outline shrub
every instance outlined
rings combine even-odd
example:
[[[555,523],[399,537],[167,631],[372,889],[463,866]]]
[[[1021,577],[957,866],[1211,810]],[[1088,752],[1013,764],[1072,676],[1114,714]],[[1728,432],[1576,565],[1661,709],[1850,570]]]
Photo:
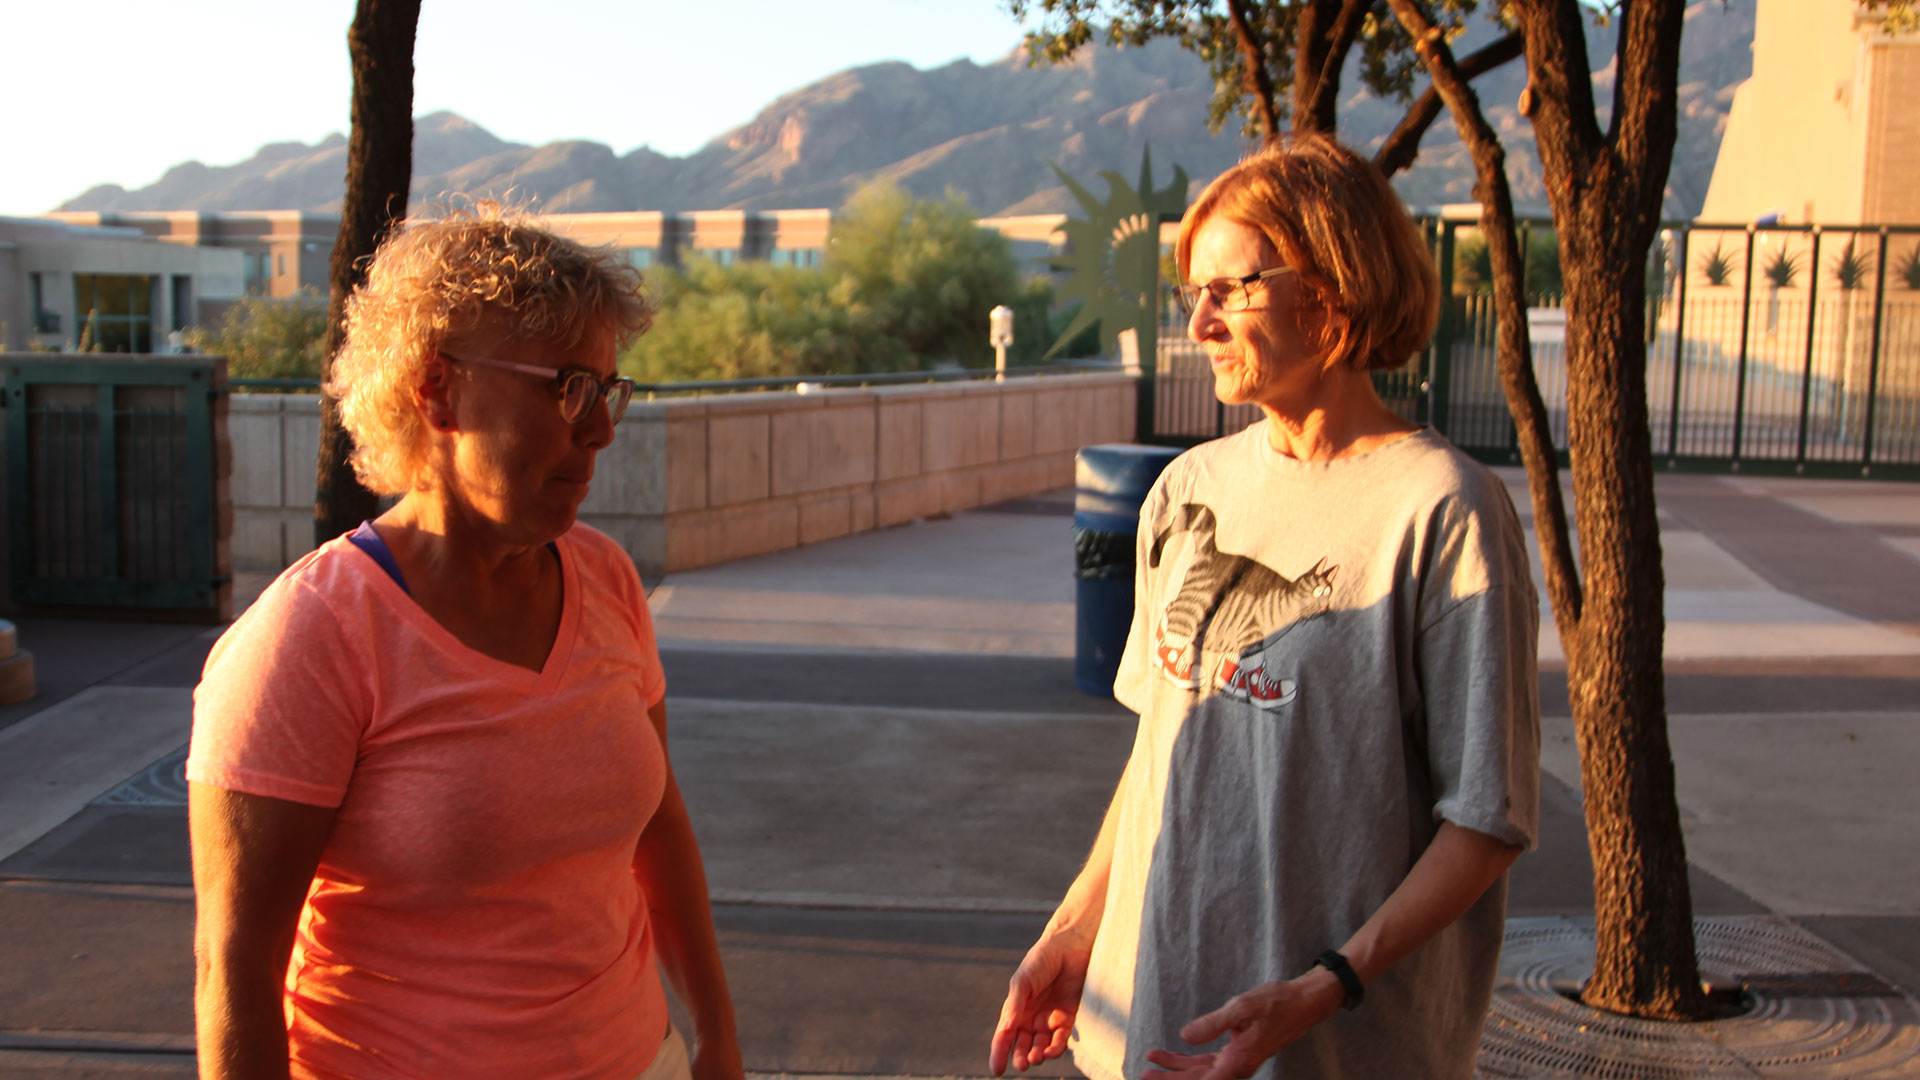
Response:
[[[1906,288],[1910,290],[1920,290],[1920,246],[1908,250],[1896,264],[1895,270]]]
[[[196,351],[227,357],[230,378],[319,378],[323,367],[328,300],[310,289],[289,298],[246,297],[229,307],[218,329],[188,328],[182,336]]]
[[[889,182],[878,181],[859,190],[834,219],[825,268],[849,302],[868,306],[879,326],[906,354],[932,364],[946,359],[968,367],[991,365],[993,352],[987,341],[987,314],[995,304],[1013,304],[1023,293],[1019,264],[1007,239],[995,232],[979,228],[961,196],[951,192],[939,200],[917,200]]]
[[[1543,296],[1557,296],[1563,291],[1556,239],[1551,233],[1530,233],[1525,254],[1525,288],[1529,303]],[[1456,294],[1491,293],[1493,288],[1490,252],[1485,237],[1475,233],[1457,239],[1454,250],[1454,290]]]
[[[967,367],[991,366],[995,354],[987,342],[987,315],[992,307],[1004,303],[1016,311],[1016,337],[1009,363],[1032,363],[1051,340],[1047,325],[1053,290],[1043,282],[1023,283],[1010,244],[999,234],[979,228],[959,196],[922,201],[883,181],[858,191],[834,220],[824,267],[798,269],[749,260],[726,266],[694,258],[680,271],[654,270],[647,275],[658,313],[651,330],[625,352],[621,370],[642,382],[754,378],[924,369],[949,361]]]
[[[1790,256],[1783,246],[1774,250],[1763,265],[1763,274],[1775,288],[1789,288],[1793,286],[1801,267],[1802,254],[1796,253]]]
[[[1863,288],[1872,272],[1871,259],[1857,250],[1855,241],[1850,240],[1846,246],[1830,263],[1830,271],[1836,283],[1843,290],[1850,291]]]
[[[1730,284],[1736,269],[1733,256],[1725,252],[1723,243],[1717,242],[1712,252],[1704,253],[1698,264],[1701,275],[1709,286],[1725,286]]]
[[[875,328],[869,311],[835,293],[833,278],[819,269],[774,266],[764,262],[743,262],[724,267],[705,259],[694,259],[682,271],[656,270],[648,274],[658,312],[651,329],[626,350],[621,371],[643,382],[760,378],[894,369],[901,363]]]

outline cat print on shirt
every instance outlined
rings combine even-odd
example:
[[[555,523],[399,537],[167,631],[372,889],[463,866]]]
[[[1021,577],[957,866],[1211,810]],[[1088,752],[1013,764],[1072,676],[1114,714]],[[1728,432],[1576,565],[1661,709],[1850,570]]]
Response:
[[[1175,684],[1188,689],[1212,688],[1267,710],[1287,705],[1297,696],[1297,682],[1268,670],[1268,652],[1291,627],[1329,611],[1336,568],[1323,559],[1293,579],[1251,558],[1220,551],[1215,545],[1216,518],[1208,505],[1182,504],[1156,533],[1149,552],[1148,567],[1158,569],[1168,540],[1177,534],[1188,534],[1184,577],[1154,621],[1154,657],[1157,668]]]

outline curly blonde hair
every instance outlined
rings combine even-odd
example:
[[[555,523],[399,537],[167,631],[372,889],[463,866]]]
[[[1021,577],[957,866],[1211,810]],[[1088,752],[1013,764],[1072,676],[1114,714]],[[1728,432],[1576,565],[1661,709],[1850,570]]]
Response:
[[[1421,233],[1378,168],[1329,136],[1297,132],[1255,153],[1216,178],[1191,205],[1182,222],[1175,251],[1181,278],[1187,277],[1193,235],[1214,215],[1262,232],[1295,273],[1306,300],[1328,312],[1324,345],[1332,362],[1362,371],[1398,368],[1427,343],[1437,323],[1441,292],[1437,272]]]
[[[489,202],[429,220],[412,221],[391,233],[372,257],[366,280],[346,302],[344,342],[322,391],[338,401],[342,424],[355,440],[350,462],[364,485],[382,495],[402,494],[413,487],[429,448],[428,433],[411,396],[427,363],[452,336],[478,332],[498,333],[512,340],[550,342],[567,349],[594,333],[610,333],[619,347],[645,331],[654,313],[641,291],[641,274],[609,249],[591,248],[554,234]]]

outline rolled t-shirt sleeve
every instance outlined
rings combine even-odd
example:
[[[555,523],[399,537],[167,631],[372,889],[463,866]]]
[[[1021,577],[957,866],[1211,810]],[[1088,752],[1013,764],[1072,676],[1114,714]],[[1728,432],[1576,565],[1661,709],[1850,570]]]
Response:
[[[1434,796],[1433,816],[1531,850],[1537,843],[1539,731],[1536,669],[1537,603],[1531,588],[1501,585],[1466,598],[1421,633],[1415,648],[1426,721],[1428,763]]]
[[[338,807],[344,798],[372,708],[367,689],[371,657],[352,637],[323,597],[310,585],[296,577],[278,582],[215,644],[194,694],[194,721],[186,772],[188,780],[236,791],[325,807]]]
[[[1425,566],[1421,619],[1413,653],[1423,704],[1435,817],[1532,849],[1537,837],[1539,734],[1537,673],[1538,607],[1522,529],[1505,491],[1489,483],[1468,487],[1438,504],[1430,528],[1432,554]]]

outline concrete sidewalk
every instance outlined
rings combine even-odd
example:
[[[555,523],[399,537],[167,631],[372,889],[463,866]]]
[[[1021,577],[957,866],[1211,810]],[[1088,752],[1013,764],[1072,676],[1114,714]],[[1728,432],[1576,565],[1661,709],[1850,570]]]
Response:
[[[652,593],[669,682],[675,765],[701,835],[750,1069],[765,1074],[976,1076],[1007,976],[1082,860],[1134,735],[1130,712],[1072,691],[1071,494],[1065,492],[678,575]],[[1920,1075],[1920,1027],[1909,994],[1920,985],[1920,882],[1909,777],[1920,754],[1920,487],[1681,477],[1661,480],[1670,613],[1668,686],[1676,764],[1705,963],[1720,973],[1847,977],[1854,992],[1823,1026],[1791,1011],[1830,1001],[1808,993],[1768,1000],[1766,1046],[1742,1042],[1758,1020],[1693,1027],[1663,1052],[1689,1063],[1680,1073],[1652,1060],[1613,1075]],[[191,904],[177,767],[181,711],[212,635],[190,628],[22,620],[21,642],[41,659],[45,699],[0,712],[0,831],[18,846],[0,854],[0,1076],[191,1075]],[[1545,736],[1542,847],[1512,873],[1509,978],[1491,1023],[1481,1070],[1488,1076],[1578,1074],[1583,1058],[1525,1057],[1544,1036],[1619,1061],[1639,1061],[1524,993],[1565,975],[1593,907],[1577,769],[1552,631],[1543,631]],[[1780,1046],[1819,1036],[1854,1055],[1804,1057]],[[1755,941],[1793,958],[1776,972]],[[1505,473],[1525,511],[1524,479]]]

